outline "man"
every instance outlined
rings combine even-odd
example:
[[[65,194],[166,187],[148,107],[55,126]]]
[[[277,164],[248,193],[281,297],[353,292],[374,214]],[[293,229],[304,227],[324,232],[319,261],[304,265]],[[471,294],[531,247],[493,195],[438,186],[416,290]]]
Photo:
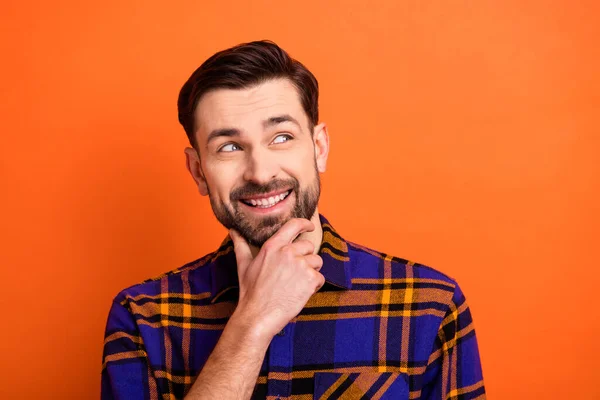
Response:
[[[114,300],[107,322],[102,373],[102,399],[243,399],[254,398],[287,399],[389,398],[398,399],[472,399],[485,397],[477,343],[469,309],[457,282],[438,271],[345,241],[318,211],[320,187],[319,174],[325,171],[329,148],[327,125],[318,122],[318,85],[314,75],[271,41],[245,43],[215,54],[202,64],[183,86],[178,100],[179,118],[193,147],[185,149],[187,166],[202,196],[208,195],[215,216],[231,233],[216,251],[175,270],[122,291]]]

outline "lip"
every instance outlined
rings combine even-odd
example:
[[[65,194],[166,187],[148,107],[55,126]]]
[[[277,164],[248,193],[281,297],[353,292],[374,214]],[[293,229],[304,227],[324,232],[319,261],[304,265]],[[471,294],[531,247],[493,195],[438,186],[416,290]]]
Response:
[[[266,208],[262,208],[251,206],[247,204],[240,200],[237,201],[246,209],[253,213],[262,215],[266,214],[275,213],[281,211],[286,207],[288,200],[291,196],[295,194],[294,190],[288,188],[288,190],[280,191],[269,193],[269,196],[279,194],[287,192],[285,191],[291,190],[290,194],[273,206]],[[250,199],[261,199],[265,197],[251,197]]]
[[[288,189],[273,191],[265,194],[255,195],[247,197],[242,198],[239,200],[250,200],[267,199],[270,197],[282,194],[291,190],[293,189],[289,188]]]

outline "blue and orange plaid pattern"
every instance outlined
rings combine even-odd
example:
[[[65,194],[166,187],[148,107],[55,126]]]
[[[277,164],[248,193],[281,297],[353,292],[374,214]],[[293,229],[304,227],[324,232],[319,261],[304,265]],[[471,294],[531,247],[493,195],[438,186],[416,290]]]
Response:
[[[431,268],[391,256],[345,241],[322,215],[323,241],[319,253],[324,261],[321,271],[327,282],[308,302],[302,312],[274,337],[266,354],[253,396],[257,399],[484,399],[485,393],[476,337],[470,312],[462,292],[454,280]],[[232,242],[228,237],[218,250],[180,268],[124,290],[115,299],[109,314],[105,336],[102,372],[102,399],[182,399],[207,360],[236,305],[237,297],[237,279],[235,255]]]

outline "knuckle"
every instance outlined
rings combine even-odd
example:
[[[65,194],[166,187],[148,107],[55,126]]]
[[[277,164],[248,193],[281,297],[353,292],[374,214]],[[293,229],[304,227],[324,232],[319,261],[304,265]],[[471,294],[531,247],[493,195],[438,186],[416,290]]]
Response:
[[[314,254],[312,254],[308,257],[310,257],[310,264],[315,266],[318,267],[322,267],[323,263],[323,259],[319,256]]]
[[[291,220],[294,227],[298,229],[299,229],[311,222],[310,221],[304,218],[294,218]]]
[[[304,254],[314,251],[314,245],[312,242],[303,239],[296,242],[295,243],[295,244],[300,252]]]
[[[275,246],[273,241],[272,240],[268,240],[263,244],[262,248],[264,251],[269,252],[273,251]]]
[[[293,218],[288,221],[288,224],[292,226],[292,227],[296,227],[301,223],[301,219],[297,218]]]
[[[296,257],[293,247],[286,245],[281,250],[281,255],[285,261],[286,260],[290,264]]]
[[[325,282],[325,280],[324,276],[320,273],[316,271],[315,270],[313,275],[312,273],[312,278],[311,283],[312,283],[317,287],[319,288],[323,286]]]
[[[281,247],[281,251],[284,255],[288,256],[293,254],[293,247],[290,245],[288,244]]]
[[[312,269],[310,272],[310,279],[312,283],[317,284],[324,278],[322,274]]]

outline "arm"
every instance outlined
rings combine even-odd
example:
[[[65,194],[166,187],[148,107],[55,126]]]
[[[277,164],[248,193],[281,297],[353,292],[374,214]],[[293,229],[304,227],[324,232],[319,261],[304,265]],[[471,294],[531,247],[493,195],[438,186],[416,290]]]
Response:
[[[318,272],[322,265],[322,259],[314,253],[315,246],[307,240],[293,241],[303,231],[314,230],[314,225],[308,220],[295,219],[289,221],[274,235],[266,242],[254,258],[247,242],[235,231],[230,232],[234,245],[237,263],[240,291],[238,304],[235,311],[226,326],[216,346],[184,400],[225,399],[250,399],[267,349],[274,335],[283,329],[287,323],[299,313],[309,299],[324,283],[324,277]]]
[[[456,285],[450,306],[439,328],[437,337],[424,376],[424,385],[421,396],[426,399],[440,399],[445,400],[459,396],[462,399],[485,399],[485,391],[476,336],[470,311],[461,289]]]
[[[234,313],[225,328],[216,346],[184,400],[217,399],[248,399],[252,395],[263,360],[271,339],[263,335],[257,330],[242,323],[242,317]]]

